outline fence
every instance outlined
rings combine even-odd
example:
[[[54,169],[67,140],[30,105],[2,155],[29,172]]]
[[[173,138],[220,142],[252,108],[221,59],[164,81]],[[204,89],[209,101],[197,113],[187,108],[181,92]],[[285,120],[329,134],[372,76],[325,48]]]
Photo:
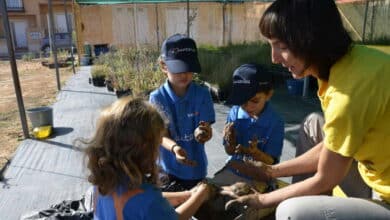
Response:
[[[351,33],[355,38],[355,40],[361,41],[367,43],[377,43],[390,44],[390,0],[367,0],[365,1],[339,1],[338,6],[347,26],[351,27]]]

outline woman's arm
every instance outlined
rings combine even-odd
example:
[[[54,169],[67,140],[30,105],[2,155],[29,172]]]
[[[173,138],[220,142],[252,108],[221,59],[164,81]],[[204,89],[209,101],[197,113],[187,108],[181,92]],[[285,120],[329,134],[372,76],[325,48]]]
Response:
[[[299,174],[314,173],[317,169],[321,152],[323,148],[323,142],[320,142],[315,146],[305,153],[300,156],[290,160],[271,166],[270,172],[270,176],[273,178],[289,176],[297,175]]]
[[[296,183],[276,191],[268,194],[260,195],[261,199],[266,206],[270,206],[279,204],[282,201],[289,198],[298,196],[311,195],[316,195],[332,190],[337,184],[341,182],[347,173],[353,160],[351,157],[346,157],[342,156],[323,147],[320,156],[317,171],[314,176],[305,180],[301,182]]]
[[[308,173],[314,173],[317,169],[319,156],[321,151],[323,147],[321,142],[308,151],[304,154],[298,157],[278,164],[272,165],[268,165],[260,162],[252,161],[245,161],[245,163],[236,161],[230,161],[229,166],[235,169],[239,172],[252,178],[259,181],[266,181],[272,178],[282,177]]]
[[[235,203],[241,203],[260,208],[274,206],[289,198],[307,195],[316,195],[330,190],[339,183],[340,183],[348,171],[353,160],[351,157],[345,157],[329,150],[325,147],[321,147],[321,152],[319,158],[316,174],[312,177],[305,180],[266,194],[253,194],[248,196],[238,197],[234,200],[230,201],[228,205]],[[301,169],[306,169],[303,167],[303,163]],[[293,167],[298,168],[295,164]]]

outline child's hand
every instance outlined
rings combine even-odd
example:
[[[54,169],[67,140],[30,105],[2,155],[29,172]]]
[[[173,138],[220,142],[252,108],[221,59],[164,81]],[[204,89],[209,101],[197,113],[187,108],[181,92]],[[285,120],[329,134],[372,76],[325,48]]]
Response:
[[[237,144],[236,141],[236,133],[234,127],[233,128],[234,123],[232,122],[225,124],[223,131],[223,138],[228,146],[228,147],[235,148]]]
[[[249,143],[249,147],[245,148],[244,154],[246,154],[253,158],[254,160],[263,162],[267,164],[272,164],[274,163],[274,159],[269,155],[261,150],[257,147],[258,143],[259,142],[257,138],[253,138],[252,140],[247,143]]]
[[[247,147],[244,146],[240,144],[239,144],[233,149],[235,149],[234,152],[236,154],[247,154]]]
[[[191,195],[191,192],[189,191],[183,191],[179,192],[163,192],[163,197],[167,199],[172,206],[175,207],[183,203],[188,200],[188,199]]]
[[[243,149],[243,153],[253,157],[257,152],[258,154],[258,151],[260,151],[257,146],[259,141],[258,140],[257,138],[253,138],[252,140],[248,142],[249,146]]]
[[[197,162],[193,160],[188,159],[186,151],[181,147],[179,146],[173,148],[173,152],[175,155],[177,161],[182,164],[189,166],[196,166],[197,164]]]
[[[199,124],[199,126],[195,129],[194,134],[195,139],[200,143],[204,143],[211,139],[212,135],[212,129],[209,123],[208,122],[200,121]]]

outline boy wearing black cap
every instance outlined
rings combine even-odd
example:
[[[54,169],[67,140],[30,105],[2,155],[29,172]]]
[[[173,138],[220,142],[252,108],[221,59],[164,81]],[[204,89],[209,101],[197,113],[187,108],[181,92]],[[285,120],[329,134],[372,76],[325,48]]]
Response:
[[[160,67],[162,71],[167,76],[167,80],[162,86],[151,93],[149,101],[157,106],[163,113],[168,121],[168,132],[163,137],[160,149],[160,164],[163,171],[167,174],[162,181],[165,186],[171,186],[166,191],[176,190],[190,189],[207,176],[207,159],[204,147],[204,143],[211,139],[212,135],[211,124],[215,122],[215,114],[212,100],[209,91],[205,88],[198,85],[192,81],[194,73],[200,73],[201,67],[197,55],[197,48],[194,40],[184,35],[176,34],[166,39],[162,45],[160,60]],[[174,184],[181,187],[171,187]]]
[[[261,161],[268,164],[273,164],[278,162],[282,150],[284,135],[284,121],[274,110],[269,102],[273,94],[273,80],[272,74],[263,67],[255,64],[244,64],[236,69],[233,74],[233,83],[231,93],[226,103],[233,105],[228,115],[226,124],[224,130],[223,144],[226,152],[230,156],[226,165],[223,169],[215,174],[213,181],[218,185],[229,185],[241,181],[250,183],[251,179],[231,167],[231,163],[239,163],[246,159]]]

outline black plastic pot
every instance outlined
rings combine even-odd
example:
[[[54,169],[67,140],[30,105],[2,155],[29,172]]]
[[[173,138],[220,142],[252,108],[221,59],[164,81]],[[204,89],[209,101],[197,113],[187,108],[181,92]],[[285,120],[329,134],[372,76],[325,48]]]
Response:
[[[105,83],[106,87],[108,91],[113,92],[114,90],[113,85],[112,87],[112,82],[110,80],[106,80]]]
[[[104,87],[105,85],[105,78],[103,77],[94,77],[96,78],[92,78],[92,84],[97,87]]]
[[[123,96],[131,95],[131,90],[129,89],[127,90],[117,90],[115,91],[117,98],[119,98]]]

